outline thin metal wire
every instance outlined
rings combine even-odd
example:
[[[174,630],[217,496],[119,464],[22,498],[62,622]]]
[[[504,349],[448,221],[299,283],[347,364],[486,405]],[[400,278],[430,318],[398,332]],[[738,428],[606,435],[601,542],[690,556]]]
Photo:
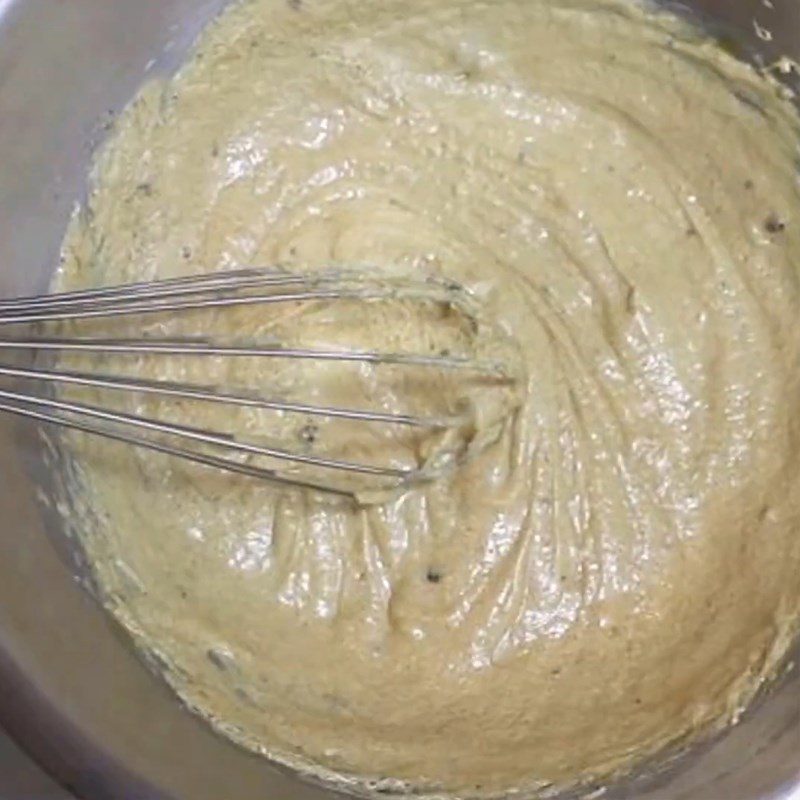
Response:
[[[93,303],[129,298],[143,299],[161,297],[174,297],[234,289],[238,290],[266,286],[280,286],[317,285],[341,279],[341,273],[326,272],[314,277],[284,273],[277,273],[273,270],[251,269],[149,282],[43,295],[30,296],[0,301],[0,312],[15,312],[39,308],[51,308],[86,304],[88,300]]]
[[[421,299],[442,301],[448,296],[454,303],[462,289],[451,282],[433,280],[415,287],[408,284],[379,286],[367,276],[345,271],[334,271],[302,275],[255,270],[184,278],[50,295],[26,297],[0,303],[0,325],[13,325],[40,322],[107,318],[139,314],[146,314],[252,305],[347,299],[378,299],[398,296],[407,297],[422,293]],[[265,286],[277,287],[296,286],[308,287],[306,291],[263,294],[240,294],[243,290]],[[331,289],[319,288],[330,284],[339,287]]]
[[[163,422],[122,412],[117,412],[84,403],[77,403],[0,389],[0,399],[52,409],[84,416],[151,432],[169,435],[212,446],[224,448],[246,454],[268,457],[316,467],[377,476],[405,478],[413,474],[413,470],[382,467],[292,452],[282,449],[237,440],[232,435],[215,433],[188,426]]]
[[[0,402],[0,411],[63,428],[81,431],[90,434],[168,455],[225,471],[244,475],[295,488],[305,488],[350,497],[354,496],[353,490],[342,488],[326,483],[319,483],[299,477],[290,477],[284,476],[274,470],[242,463],[232,460],[188,450],[139,436],[132,436],[97,425],[69,419],[57,415]]]
[[[308,274],[294,274],[280,269],[252,268],[0,301],[0,325],[91,320],[242,306],[352,299],[405,299],[452,304],[465,310],[465,289],[449,281],[437,280],[376,285],[373,276],[342,269]],[[421,470],[368,464],[296,452],[251,441],[241,441],[231,435],[135,415],[83,402],[72,402],[35,393],[0,389],[0,411],[100,436],[213,467],[289,485],[348,495],[353,491],[314,477],[241,462],[231,455],[272,458],[284,464],[380,478],[398,487],[423,474]],[[283,346],[272,342],[222,342],[212,337],[123,339],[119,338],[26,336],[0,338],[0,352],[74,352],[90,354],[281,358],[464,370],[499,381],[510,381],[502,365],[461,356],[395,353],[350,349],[334,350]],[[424,416],[293,402],[212,386],[179,383],[108,374],[0,365],[0,377],[57,385],[64,384],[118,392],[131,392],[373,423],[396,424],[439,431],[466,423],[464,416]],[[229,453],[217,456],[179,442]]]
[[[294,303],[325,300],[338,300],[348,298],[361,298],[366,299],[370,296],[364,291],[327,290],[322,289],[302,292],[275,294],[263,294],[223,297],[214,297],[192,300],[176,300],[165,302],[157,302],[150,299],[143,301],[121,299],[117,304],[110,303],[106,305],[102,303],[93,308],[84,307],[73,311],[62,311],[52,310],[23,313],[5,313],[0,316],[0,325],[10,325],[57,321],[82,320],[130,316],[139,314],[170,313],[178,311],[257,305],[268,305],[282,303]]]
[[[463,417],[429,417],[326,406],[312,405],[273,400],[254,394],[236,394],[218,390],[212,387],[98,374],[67,371],[57,371],[0,366],[0,376],[32,380],[75,385],[118,391],[132,391],[163,396],[223,403],[239,406],[351,420],[392,424],[423,428],[440,429],[464,423]]]
[[[134,340],[90,338],[31,338],[27,339],[0,339],[0,350],[68,351],[136,355],[151,354],[174,355],[280,358],[328,361],[357,362],[406,366],[422,366],[443,369],[462,369],[503,380],[508,378],[501,365],[494,362],[485,362],[457,356],[436,356],[351,350],[325,350],[253,345],[214,345],[203,339],[165,340],[155,338]]]
[[[369,286],[376,287],[378,279],[385,292],[424,290],[429,299],[444,299],[432,296],[430,292],[449,293],[454,300],[466,296],[466,290],[459,284],[451,280],[429,276],[423,281],[393,281],[391,275],[373,273],[367,268],[358,270],[335,268],[309,273],[294,273],[281,268],[253,267],[247,268],[104,287],[19,297],[0,301],[0,312],[17,310],[27,307],[52,307],[69,303],[95,302],[129,298],[162,297],[239,290],[256,286],[297,286],[318,287],[327,283]]]

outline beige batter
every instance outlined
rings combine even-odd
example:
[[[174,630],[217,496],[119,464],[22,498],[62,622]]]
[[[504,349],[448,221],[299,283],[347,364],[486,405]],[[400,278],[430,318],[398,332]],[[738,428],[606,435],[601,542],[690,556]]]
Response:
[[[216,319],[231,335],[433,352],[501,350],[519,377],[515,387],[478,385],[452,376],[405,377],[377,370],[285,364],[129,360],[132,373],[256,387],[284,396],[436,411],[456,408],[465,395],[485,414],[467,436],[479,442],[467,464],[434,483],[362,507],[312,492],[286,490],[110,444],[74,439],[73,525],[81,535],[103,600],[188,705],[241,744],[362,791],[370,785],[470,797],[606,778],[733,721],[787,652],[800,612],[800,294],[796,116],[774,85],[677,22],[621,0],[249,0],[222,16],[176,79],[149,86],[125,113],[96,167],[95,190],[67,236],[61,282],[69,287],[278,263],[301,269],[341,264],[455,278],[474,292],[488,323],[479,331],[458,314],[419,303],[321,304],[244,311]],[[132,399],[126,407],[323,452],[345,441],[328,422],[308,436],[308,419]],[[425,444],[392,431],[351,431],[346,439],[358,454],[378,449],[399,463]],[[107,327],[116,335],[189,331],[210,325],[208,317],[183,324],[160,320]]]

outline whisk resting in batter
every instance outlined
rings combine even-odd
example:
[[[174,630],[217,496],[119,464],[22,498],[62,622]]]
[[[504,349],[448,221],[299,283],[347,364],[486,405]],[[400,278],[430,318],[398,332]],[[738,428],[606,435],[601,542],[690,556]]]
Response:
[[[476,298],[459,284],[441,279],[377,278],[361,271],[332,270],[306,275],[270,268],[253,268],[14,299],[0,303],[0,326],[35,325],[36,335],[0,337],[0,351],[114,357],[192,357],[284,359],[460,372],[466,379],[506,385],[513,381],[505,365],[498,361],[445,353],[384,352],[370,349],[292,347],[273,341],[232,341],[211,331],[206,335],[177,338],[145,335],[137,338],[113,338],[83,335],[79,326],[100,320],[147,315],[170,315],[257,305],[298,304],[347,300],[441,304],[472,319],[476,312]],[[357,422],[365,425],[384,424],[444,434],[473,424],[468,407],[455,414],[420,415],[401,411],[307,403],[268,396],[258,391],[145,378],[115,372],[1,364],[0,376],[37,388],[0,387],[0,411],[145,448],[212,467],[280,483],[349,495],[354,491],[330,476],[346,474],[363,476],[375,482],[370,489],[398,488],[440,474],[445,463],[454,463],[453,454],[410,467],[351,460],[245,440],[227,432],[173,422],[65,397],[51,387],[81,387],[103,392],[151,395],[175,401],[197,401]],[[40,326],[55,323],[71,325],[68,335],[45,335]],[[315,477],[292,471],[299,467],[310,468]],[[255,463],[264,458],[273,464]]]

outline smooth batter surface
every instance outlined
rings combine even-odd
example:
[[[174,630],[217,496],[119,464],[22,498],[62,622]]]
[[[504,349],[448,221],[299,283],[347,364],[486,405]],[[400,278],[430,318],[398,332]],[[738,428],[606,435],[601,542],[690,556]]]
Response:
[[[435,483],[362,508],[309,492],[289,491],[97,441],[71,440],[78,467],[72,490],[73,526],[82,537],[102,598],[188,704],[240,743],[361,790],[369,780],[467,797],[604,778],[734,719],[788,649],[800,612],[800,323],[797,119],[774,85],[676,22],[622,1],[251,0],[233,8],[204,36],[194,57],[173,81],[148,87],[125,114],[96,168],[96,189],[68,235],[61,281],[67,287],[278,263],[301,269],[343,264],[453,277],[474,291],[495,329],[486,341],[511,340],[521,377],[515,389],[474,387],[443,376],[425,377],[280,364],[129,360],[131,373],[257,387],[285,396],[431,410],[456,407],[463,393],[489,412],[477,425],[481,445],[468,464]],[[474,352],[488,345],[464,319],[418,303],[294,305],[213,319],[233,336],[337,344],[353,342],[390,350]],[[328,422],[309,435],[308,419],[133,399],[127,408],[323,451],[343,440]],[[419,443],[384,430],[347,439],[357,452],[379,449],[400,463]],[[122,336],[208,329],[208,317],[92,328]]]

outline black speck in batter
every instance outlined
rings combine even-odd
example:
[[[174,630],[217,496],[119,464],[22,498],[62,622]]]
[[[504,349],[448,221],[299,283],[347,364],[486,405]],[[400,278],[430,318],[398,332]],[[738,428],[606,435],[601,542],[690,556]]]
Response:
[[[767,232],[771,234],[775,234],[782,233],[786,227],[786,223],[774,212],[768,215],[764,222],[764,227]]]
[[[300,438],[307,444],[311,445],[316,441],[318,433],[318,428],[314,423],[309,423],[300,430]]]

